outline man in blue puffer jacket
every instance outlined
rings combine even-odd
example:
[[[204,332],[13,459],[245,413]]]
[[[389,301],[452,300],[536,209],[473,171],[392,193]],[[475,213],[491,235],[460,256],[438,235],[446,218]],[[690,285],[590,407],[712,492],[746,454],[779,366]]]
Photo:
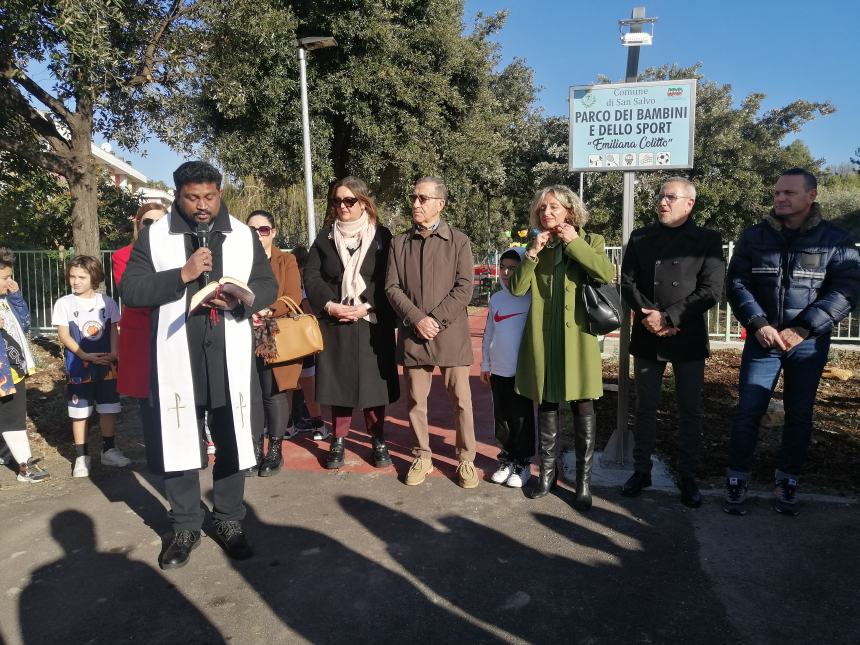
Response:
[[[727,272],[727,297],[735,315],[748,332],[741,363],[738,405],[732,428],[727,475],[727,494],[722,508],[729,514],[745,515],[744,503],[760,419],[766,411],[781,370],[784,378],[783,398],[785,413],[781,452],[775,473],[774,510],[789,515],[797,515],[796,494],[800,470],[806,459],[812,428],[812,411],[818,384],[827,359],[832,329],[857,306],[860,289],[860,258],[850,233],[823,220],[818,202],[816,177],[804,169],[784,170],[773,189],[774,207],[764,220],[742,232]]]

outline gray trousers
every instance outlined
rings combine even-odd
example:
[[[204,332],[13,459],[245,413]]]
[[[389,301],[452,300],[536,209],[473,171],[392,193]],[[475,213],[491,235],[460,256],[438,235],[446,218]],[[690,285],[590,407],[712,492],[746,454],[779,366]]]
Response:
[[[702,451],[702,420],[703,416],[702,395],[705,360],[672,362],[675,379],[675,392],[679,413],[679,448],[678,471],[680,477],[696,477],[700,463]],[[656,413],[660,399],[663,376],[667,362],[634,357],[634,367],[637,398],[634,455],[634,468],[636,472],[650,473],[652,467],[651,456],[656,442]]]

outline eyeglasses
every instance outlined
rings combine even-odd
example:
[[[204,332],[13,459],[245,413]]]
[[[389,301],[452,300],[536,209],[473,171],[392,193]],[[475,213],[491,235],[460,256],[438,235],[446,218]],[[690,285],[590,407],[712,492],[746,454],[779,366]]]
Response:
[[[250,226],[248,227],[257,232],[259,236],[263,237],[267,237],[272,234],[273,227],[269,226],[260,226],[258,227]]]
[[[335,197],[330,199],[329,200],[329,204],[336,208],[343,204],[348,208],[352,208],[359,200],[354,197],[347,197],[341,198]]]
[[[414,203],[417,199],[422,205],[431,199],[442,199],[444,198],[433,196],[429,196],[421,194],[411,194],[409,197],[410,203]]]
[[[677,199],[690,199],[690,197],[684,195],[680,195],[669,193],[665,194],[661,193],[655,194],[655,200],[658,204],[665,198],[670,204],[674,203]]]
[[[145,219],[142,219],[140,223],[143,227],[147,227],[151,225],[157,220],[154,219],[149,218]]]

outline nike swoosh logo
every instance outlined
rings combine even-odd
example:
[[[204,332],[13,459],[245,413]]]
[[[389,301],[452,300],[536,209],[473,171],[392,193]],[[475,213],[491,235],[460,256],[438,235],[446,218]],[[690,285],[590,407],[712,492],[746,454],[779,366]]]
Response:
[[[515,316],[522,315],[523,312],[513,313],[514,314],[500,315],[497,311],[494,316],[494,320],[497,324],[507,319]]]

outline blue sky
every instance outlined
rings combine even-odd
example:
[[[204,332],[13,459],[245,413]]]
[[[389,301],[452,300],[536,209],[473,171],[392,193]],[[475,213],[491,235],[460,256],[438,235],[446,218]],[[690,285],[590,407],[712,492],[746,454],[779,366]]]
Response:
[[[808,144],[815,156],[824,158],[827,164],[846,162],[860,144],[860,75],[856,61],[857,30],[860,23],[860,2],[843,0],[803,2],[796,0],[725,0],[716,3],[691,0],[667,0],[635,3],[612,0],[467,0],[465,17],[468,26],[477,12],[492,13],[504,9],[510,12],[505,28],[493,38],[502,45],[503,65],[516,57],[523,58],[534,71],[537,84],[543,87],[538,100],[547,115],[566,115],[568,86],[593,82],[600,73],[622,82],[628,53],[620,44],[617,20],[629,17],[633,6],[646,6],[646,15],[659,17],[654,30],[654,45],[641,49],[640,70],[673,62],[686,67],[700,61],[705,78],[732,86],[736,103],[752,91],[766,94],[765,109],[783,106],[796,99],[832,102],[838,112],[807,124],[798,136]],[[146,157],[119,151],[147,176],[172,184],[170,173],[183,159],[163,144],[151,140]]]

